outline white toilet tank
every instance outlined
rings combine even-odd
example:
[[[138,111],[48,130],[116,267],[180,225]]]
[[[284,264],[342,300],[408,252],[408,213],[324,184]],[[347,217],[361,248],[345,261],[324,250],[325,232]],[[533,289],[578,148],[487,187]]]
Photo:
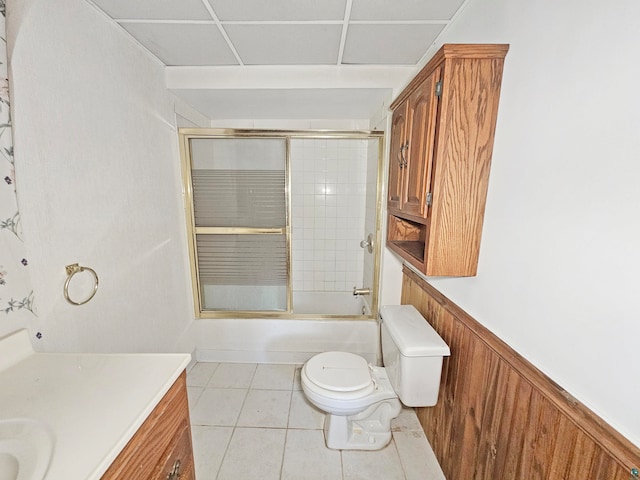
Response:
[[[441,374],[443,357],[451,355],[449,347],[433,328],[412,305],[403,305],[399,306],[383,306],[380,311],[381,321],[381,336],[383,360],[384,366],[393,387],[403,404],[410,407],[433,406],[437,403]]]

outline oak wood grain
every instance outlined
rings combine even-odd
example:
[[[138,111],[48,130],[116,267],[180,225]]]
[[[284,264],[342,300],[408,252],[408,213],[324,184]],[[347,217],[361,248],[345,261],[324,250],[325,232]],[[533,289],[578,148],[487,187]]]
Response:
[[[388,190],[387,195],[387,204],[389,208],[401,209],[402,198],[401,198],[404,187],[404,175],[403,154],[401,150],[406,140],[408,102],[403,105],[395,109],[392,116],[392,120],[390,144],[389,165]]]
[[[452,353],[443,363],[439,400],[435,407],[417,409],[418,417],[448,480],[540,479],[545,480],[630,480],[630,469],[640,467],[640,450],[595,414],[575,399],[510,347],[438,291],[421,277],[405,266],[403,272],[402,303],[414,305],[447,343]]]
[[[504,58],[508,51],[510,45],[504,44],[444,44],[412,80],[407,85],[391,104],[390,109],[395,110],[397,106],[406,100],[411,94],[444,60],[454,58]]]
[[[476,275],[481,238],[501,84],[503,64],[503,59],[465,59],[451,59],[445,66],[443,77],[444,81],[440,105],[433,170],[433,200],[430,215],[431,230],[426,255],[428,260],[425,273],[429,275]]]
[[[421,271],[432,276],[476,276],[480,245],[503,68],[508,45],[444,45],[433,58],[392,104],[393,109],[389,174],[389,193],[387,205],[390,214],[407,220],[425,224],[425,248],[423,256],[416,260],[415,251],[403,252],[403,245],[396,243],[392,249]]]
[[[407,119],[408,123],[406,128],[408,133],[406,140],[407,151],[406,155],[407,163],[403,170],[405,178],[401,206],[403,213],[426,218],[428,209],[426,202],[426,194],[431,191],[431,184],[434,149],[433,148],[436,129],[437,111],[438,102],[435,94],[436,84],[440,79],[441,74],[440,68],[436,68],[431,75],[421,83],[408,99]]]
[[[195,479],[186,384],[186,373],[183,372],[141,426],[101,478],[103,480],[166,480],[169,469],[165,470],[169,463],[173,464],[177,458],[181,458],[181,480],[191,480]]]

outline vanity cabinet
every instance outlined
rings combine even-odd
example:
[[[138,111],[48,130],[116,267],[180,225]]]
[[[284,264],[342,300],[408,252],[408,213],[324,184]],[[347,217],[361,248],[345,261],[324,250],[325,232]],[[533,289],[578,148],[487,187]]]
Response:
[[[443,46],[391,104],[392,112],[388,196],[387,200],[388,214],[387,246],[427,276],[471,276],[476,275],[504,59],[509,45],[448,45]]]
[[[179,480],[195,480],[195,475],[186,385],[186,374],[183,372],[131,439],[100,480]]]

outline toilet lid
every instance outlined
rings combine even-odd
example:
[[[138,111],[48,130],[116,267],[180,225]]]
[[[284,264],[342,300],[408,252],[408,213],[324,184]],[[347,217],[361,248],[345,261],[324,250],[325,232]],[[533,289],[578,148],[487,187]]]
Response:
[[[364,389],[372,383],[371,375],[367,363],[364,358],[357,355],[345,352],[326,352],[315,356],[308,361],[305,366],[305,371],[308,378],[314,383],[320,387],[329,390],[344,392],[352,392]]]

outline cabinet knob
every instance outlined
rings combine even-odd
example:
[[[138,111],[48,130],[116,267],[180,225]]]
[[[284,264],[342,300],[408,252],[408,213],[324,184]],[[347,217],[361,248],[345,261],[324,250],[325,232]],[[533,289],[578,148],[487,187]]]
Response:
[[[178,480],[181,476],[180,472],[180,468],[181,464],[180,459],[176,460],[173,466],[172,470],[167,476],[167,480]]]

